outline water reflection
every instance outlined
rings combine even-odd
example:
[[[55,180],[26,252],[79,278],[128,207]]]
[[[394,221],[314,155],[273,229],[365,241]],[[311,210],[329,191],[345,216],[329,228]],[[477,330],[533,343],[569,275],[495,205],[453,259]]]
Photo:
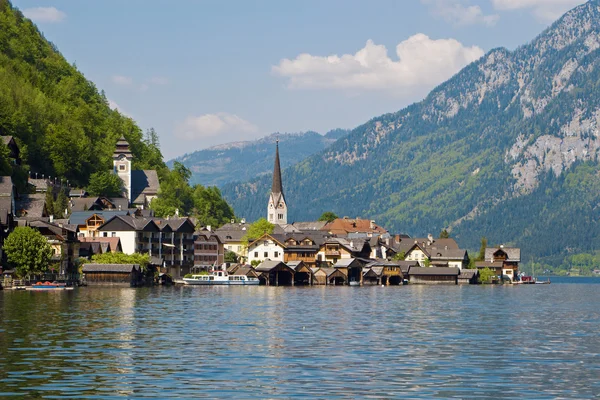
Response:
[[[580,284],[533,287],[337,287],[290,288],[244,287],[237,288],[187,287],[130,289],[118,288],[87,288],[66,293],[0,292],[0,394],[26,397],[83,398],[135,397],[246,398],[353,398],[360,397],[383,398],[589,398],[600,394],[597,378],[600,374],[599,295],[595,285]]]

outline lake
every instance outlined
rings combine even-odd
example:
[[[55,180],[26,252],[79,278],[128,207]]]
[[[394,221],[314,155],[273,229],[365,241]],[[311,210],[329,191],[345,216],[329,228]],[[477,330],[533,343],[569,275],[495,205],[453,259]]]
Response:
[[[594,398],[600,395],[600,278],[552,278],[552,285],[351,287],[222,287],[80,288],[70,292],[46,292],[0,291],[0,395],[28,398],[283,398],[548,398]]]

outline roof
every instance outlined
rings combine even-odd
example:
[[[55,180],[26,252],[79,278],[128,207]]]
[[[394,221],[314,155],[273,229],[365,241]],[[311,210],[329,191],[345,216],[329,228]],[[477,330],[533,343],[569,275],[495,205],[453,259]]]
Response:
[[[475,276],[479,274],[479,271],[475,269],[463,269],[459,275],[458,278],[461,279],[471,279]]]
[[[365,245],[369,242],[361,239],[348,240],[344,238],[327,238],[322,244],[329,244],[336,243],[342,246],[351,252],[361,252]]]
[[[323,229],[323,228],[327,223],[327,221],[314,221],[310,222],[294,222],[292,225],[296,228],[301,231],[318,231]]]
[[[412,276],[458,276],[460,272],[459,268],[439,267],[411,267],[409,270],[409,275]]]
[[[281,194],[281,197],[283,197],[282,181],[281,174],[278,145],[278,139],[276,145],[276,150],[273,175],[272,186],[271,192],[275,194]],[[277,202],[274,204],[278,204],[278,200]]]
[[[376,266],[372,267],[366,268],[363,270],[363,276],[374,275],[377,277],[380,277],[383,273],[384,267],[380,266]]]
[[[113,272],[130,273],[134,269],[139,271],[141,267],[137,264],[102,264],[88,263],[83,266],[82,271],[83,273],[92,272]]]
[[[71,188],[69,191],[68,196],[71,197],[83,197],[87,196],[88,192],[84,190],[86,189],[75,188]]]
[[[110,247],[111,252],[115,252],[116,251],[120,248],[119,243],[120,245],[120,238],[118,237],[80,237],[79,240],[83,243],[95,243],[93,242],[102,243],[108,243]]]
[[[13,193],[13,185],[12,178],[9,176],[0,176],[0,196],[11,196]]]
[[[286,268],[291,269],[291,268],[281,261],[265,260],[255,268],[256,271],[261,272],[269,272],[274,269],[278,267],[282,267]]]
[[[353,265],[360,266],[360,264],[356,259],[352,258],[344,258],[337,260],[337,262],[332,266],[335,268],[347,268]]]
[[[251,266],[247,265],[244,265],[240,267],[235,271],[235,275],[244,275],[248,276],[248,274],[255,275],[256,275],[255,269]]]
[[[295,270],[296,271],[299,269],[297,268],[304,266],[304,262],[302,261],[288,261],[286,264],[291,268]]]
[[[69,218],[69,223],[77,225],[85,225],[87,220],[94,215],[97,215],[106,221],[118,215],[129,215],[129,212],[126,210],[98,210],[96,211],[78,211],[72,212]]]
[[[10,136],[1,136],[2,140],[5,145],[8,145],[11,141],[15,140],[13,138],[13,136],[8,135]]]
[[[16,211],[20,212],[21,210],[25,211],[27,217],[45,217],[45,206],[46,206],[44,194],[30,194],[28,195],[23,195],[20,199],[16,201]]]
[[[160,188],[157,172],[154,170],[133,170],[131,173],[131,204],[144,204],[146,200],[146,196],[154,196],[158,194],[159,186]]]
[[[328,278],[335,273],[341,274],[345,276],[346,276],[346,274],[343,270],[330,267],[322,267],[321,270],[325,272]]]
[[[243,236],[247,233],[247,229],[249,228],[250,224],[246,223],[228,223],[213,231],[218,235],[220,239],[223,243],[234,242],[240,242]]]
[[[504,263],[501,261],[492,262],[488,261],[476,261],[475,264],[476,268],[499,268],[503,267]]]
[[[467,251],[463,249],[450,249],[440,248],[442,249],[430,248],[429,251],[430,258],[432,261],[437,260],[464,260],[467,256]]]
[[[11,197],[0,197],[0,223],[5,224],[6,224],[8,219],[8,215],[13,214],[14,210],[12,208],[12,201]]]
[[[31,178],[29,178],[28,183],[36,187],[36,190],[42,191],[46,191],[50,185],[51,186],[52,186],[51,181],[45,178],[41,179]]]
[[[326,224],[322,229],[330,232],[333,234],[345,235],[352,232],[382,233],[388,233],[385,229],[377,225],[372,220],[358,218],[354,219],[344,218],[339,218]]]
[[[499,247],[487,247],[485,251],[485,260],[492,260],[496,252],[500,250],[507,254],[507,257],[506,261],[511,262],[520,262],[521,258],[521,253],[520,248],[506,247],[501,246]]]
[[[134,217],[130,215],[116,215],[99,227],[98,226],[98,230],[103,231],[107,225],[113,223],[117,219],[122,222],[129,226],[133,230],[140,231],[144,230],[149,225],[153,225],[160,230],[160,227],[150,218],[142,218]]]

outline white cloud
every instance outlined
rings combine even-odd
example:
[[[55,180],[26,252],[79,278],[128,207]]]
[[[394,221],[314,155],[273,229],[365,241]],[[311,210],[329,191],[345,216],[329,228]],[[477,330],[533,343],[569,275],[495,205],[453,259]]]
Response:
[[[113,83],[120,85],[130,85],[133,83],[133,79],[130,77],[119,75],[113,75],[111,79],[112,79]]]
[[[531,11],[535,17],[542,21],[547,22],[554,21],[570,9],[586,2],[583,0],[491,0],[495,9],[500,10],[510,10],[527,9]]]
[[[35,22],[41,22],[56,23],[61,22],[65,20],[67,16],[64,12],[59,10],[54,7],[36,7],[32,8],[27,8],[22,11],[23,15],[28,18]]]
[[[252,134],[258,132],[258,128],[253,124],[245,120],[234,114],[222,112],[214,114],[206,114],[198,116],[189,116],[180,124],[176,128],[175,132],[176,136],[182,139],[187,140],[207,139],[225,135],[238,137],[243,134]]]
[[[486,15],[479,5],[467,5],[458,0],[421,0],[421,2],[430,6],[430,10],[433,15],[457,26],[480,24],[488,26],[494,26],[499,19],[499,15],[495,14]]]
[[[306,53],[298,55],[295,59],[282,59],[278,65],[272,67],[273,73],[289,79],[288,88],[329,88],[351,90],[384,90],[403,94],[415,89],[430,88],[446,80],[472,61],[478,60],[485,52],[477,46],[466,47],[454,39],[445,39],[433,40],[423,34],[417,34],[396,45],[397,61],[389,59],[385,45],[377,45],[369,39],[364,47],[354,54],[323,56],[314,56]]]
[[[109,107],[113,110],[118,111],[122,114],[130,118],[132,118],[132,117],[129,113],[125,111],[114,101],[110,99],[108,99],[107,98]]]

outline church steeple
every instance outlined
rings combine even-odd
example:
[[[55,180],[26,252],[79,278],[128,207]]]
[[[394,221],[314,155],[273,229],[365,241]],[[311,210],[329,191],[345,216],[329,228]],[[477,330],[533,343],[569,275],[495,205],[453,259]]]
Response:
[[[272,188],[269,200],[267,212],[268,221],[274,224],[287,224],[287,207],[283,192],[281,172],[278,145],[279,140],[277,138],[276,143],[276,149],[273,175]]]

